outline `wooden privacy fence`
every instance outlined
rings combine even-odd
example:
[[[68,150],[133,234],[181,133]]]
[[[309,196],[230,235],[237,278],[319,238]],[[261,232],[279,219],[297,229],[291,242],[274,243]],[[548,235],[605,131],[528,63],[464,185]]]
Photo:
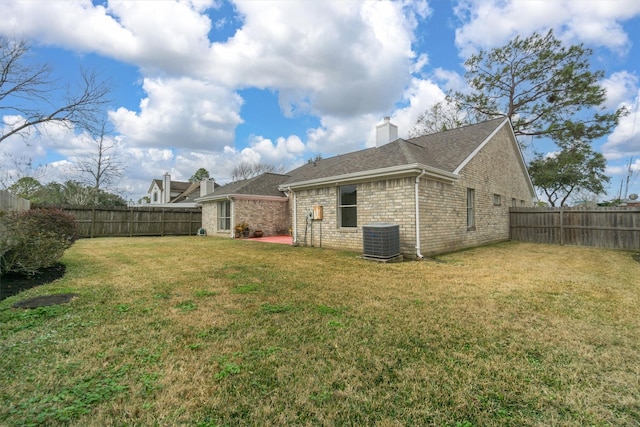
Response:
[[[64,208],[65,212],[75,217],[80,237],[87,238],[99,237],[140,236],[191,235],[196,235],[202,223],[202,215],[201,208],[119,208],[115,207],[105,208],[74,208]]]
[[[0,211],[24,211],[30,209],[30,201],[16,196],[12,194],[5,190],[0,190]]]
[[[511,240],[564,245],[575,245],[630,250],[640,250],[640,207],[601,207],[599,208],[510,208],[510,236]]]

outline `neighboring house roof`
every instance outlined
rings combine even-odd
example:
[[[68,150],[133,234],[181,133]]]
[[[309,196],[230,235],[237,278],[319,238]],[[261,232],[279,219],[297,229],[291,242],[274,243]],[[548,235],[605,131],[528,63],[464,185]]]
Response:
[[[161,191],[163,187],[163,183],[161,179],[153,179],[151,184],[147,192],[148,193],[152,193],[150,192],[154,189],[153,188],[155,184]]]
[[[278,187],[289,178],[289,176],[280,174],[270,173],[265,173],[254,177],[243,180],[232,182],[215,189],[215,192],[196,199],[197,202],[221,199],[231,196],[248,196],[271,197],[286,197],[284,193],[278,190]]]
[[[189,189],[194,183],[192,183],[188,181],[185,182],[181,181],[171,181],[171,191],[181,192],[181,193]],[[196,183],[199,187],[199,182]]]
[[[171,187],[171,191],[183,192],[188,189],[193,184],[188,181],[187,182],[179,181],[170,181]],[[148,194],[152,191],[154,184],[157,185],[160,190],[164,191],[163,184],[163,179],[153,179],[151,184],[148,190]]]
[[[194,198],[192,196],[196,191],[199,196],[200,182],[195,182],[193,183],[189,183],[190,185],[179,195],[170,201],[170,203],[179,203],[184,201],[190,198]],[[172,190],[175,188],[172,181]],[[176,190],[180,190],[177,187]]]
[[[306,164],[288,173],[290,177],[280,188],[309,186],[325,184],[329,181],[353,180],[369,178],[373,176],[388,176],[419,172],[426,169],[429,174],[445,179],[454,180],[460,170],[498,130],[510,122],[505,117],[438,133],[405,140],[399,139],[381,146],[340,155]]]

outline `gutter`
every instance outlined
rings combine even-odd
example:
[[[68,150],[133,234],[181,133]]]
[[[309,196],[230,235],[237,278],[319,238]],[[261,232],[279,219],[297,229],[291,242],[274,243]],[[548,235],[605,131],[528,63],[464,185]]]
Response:
[[[299,189],[309,187],[315,187],[331,185],[341,185],[365,181],[373,178],[378,179],[386,179],[413,175],[415,173],[429,174],[434,179],[447,182],[456,182],[460,176],[443,170],[417,163],[413,164],[389,167],[380,169],[370,170],[340,175],[336,175],[320,178],[297,182],[287,183],[287,189],[293,187]],[[279,188],[280,192],[284,189]]]
[[[296,193],[290,188],[292,187],[288,187],[287,189],[293,197],[293,214],[292,235],[292,243],[293,245],[297,245],[297,200]]]
[[[419,203],[419,187],[420,179],[428,172],[424,169],[421,174],[416,177],[415,182],[415,217],[416,229],[415,227],[416,235],[416,245],[415,247],[416,251],[416,255],[418,259],[425,259],[421,252],[420,233],[420,226]]]

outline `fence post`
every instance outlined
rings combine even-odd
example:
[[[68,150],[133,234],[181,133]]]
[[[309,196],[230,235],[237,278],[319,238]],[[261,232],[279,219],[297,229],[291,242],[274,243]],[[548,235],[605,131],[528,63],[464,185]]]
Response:
[[[95,208],[92,208],[91,216],[90,229],[90,238],[94,238],[94,234],[95,218]]]
[[[564,211],[562,206],[561,206],[559,211],[560,217],[560,245],[564,245]]]

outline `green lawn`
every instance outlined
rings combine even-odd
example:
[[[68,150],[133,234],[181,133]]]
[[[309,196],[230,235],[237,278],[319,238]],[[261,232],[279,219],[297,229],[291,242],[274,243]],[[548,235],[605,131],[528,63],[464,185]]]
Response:
[[[361,260],[354,253],[207,237],[82,239],[64,254],[68,272],[63,279],[0,302],[0,425],[157,426],[318,425],[563,426],[640,425],[640,264],[627,252],[511,242],[442,256],[435,261],[384,264]],[[13,309],[10,305],[25,297],[73,291],[81,296],[67,304],[32,310]]]

